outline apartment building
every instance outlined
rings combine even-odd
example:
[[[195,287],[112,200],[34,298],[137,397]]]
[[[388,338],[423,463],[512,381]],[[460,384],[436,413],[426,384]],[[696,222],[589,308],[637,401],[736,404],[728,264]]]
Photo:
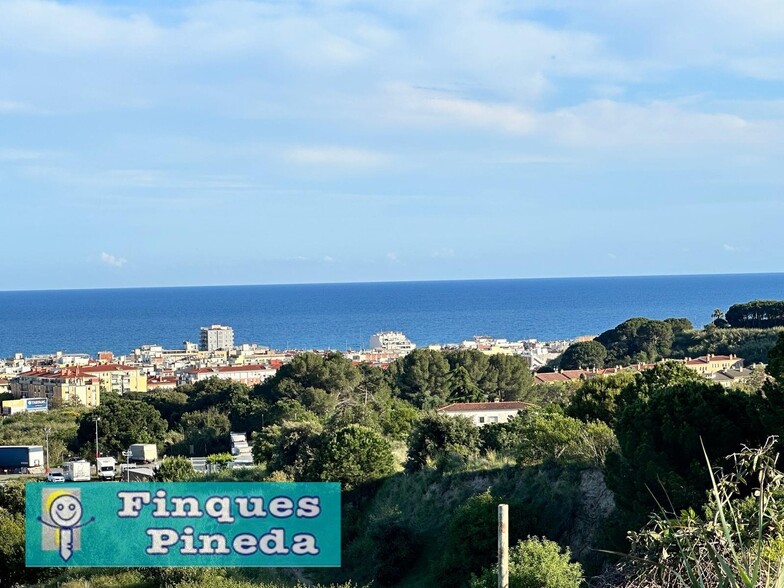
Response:
[[[101,383],[100,378],[81,372],[77,367],[51,370],[35,370],[23,373],[12,380],[10,384],[10,390],[15,398],[47,398],[50,405],[75,404],[80,404],[93,407],[100,405],[100,397]]]

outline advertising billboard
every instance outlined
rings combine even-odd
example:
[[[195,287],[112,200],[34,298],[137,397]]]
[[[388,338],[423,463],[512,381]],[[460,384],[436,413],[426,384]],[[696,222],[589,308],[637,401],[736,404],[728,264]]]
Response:
[[[167,566],[327,567],[340,566],[340,485],[336,483],[253,483],[249,482],[115,483],[88,482],[63,486],[43,483],[27,483],[26,517],[26,565],[31,566],[95,566],[150,567]]]

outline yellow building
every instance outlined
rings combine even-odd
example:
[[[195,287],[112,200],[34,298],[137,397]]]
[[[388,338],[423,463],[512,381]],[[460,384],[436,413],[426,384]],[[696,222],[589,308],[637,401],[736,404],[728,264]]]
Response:
[[[688,358],[683,361],[685,365],[703,375],[708,375],[727,370],[739,370],[743,368],[744,360],[734,355],[717,355],[710,354],[696,358]]]
[[[147,392],[147,376],[140,373],[139,368],[109,363],[111,364],[105,364],[82,366],[78,368],[81,373],[99,378],[101,386],[105,390],[110,390],[120,394],[128,392]]]
[[[50,405],[55,406],[65,404],[79,404],[87,406],[98,406],[100,402],[100,382],[99,378],[80,373],[78,369],[49,370],[38,370],[22,373],[11,381],[10,390],[15,398],[48,398]]]

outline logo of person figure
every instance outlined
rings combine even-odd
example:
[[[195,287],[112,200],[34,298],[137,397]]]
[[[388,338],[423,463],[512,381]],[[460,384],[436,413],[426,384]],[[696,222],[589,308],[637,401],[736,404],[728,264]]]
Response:
[[[62,559],[67,562],[73,556],[73,531],[94,522],[95,518],[91,517],[86,523],[80,524],[83,514],[82,505],[78,498],[70,494],[61,494],[52,500],[48,512],[51,523],[43,520],[39,515],[38,519],[42,524],[59,531],[59,553]]]

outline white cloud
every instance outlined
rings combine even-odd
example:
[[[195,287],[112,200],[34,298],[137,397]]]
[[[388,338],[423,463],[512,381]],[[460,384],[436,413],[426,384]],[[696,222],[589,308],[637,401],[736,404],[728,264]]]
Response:
[[[394,252],[388,252],[385,257],[386,261],[390,263],[398,263],[399,259],[398,255]]]
[[[329,256],[325,256],[324,255],[323,260],[325,263],[334,263],[335,259],[333,257]]]
[[[100,258],[102,263],[110,267],[121,268],[127,263],[127,259],[120,257],[104,252],[102,252]]]
[[[733,252],[737,251],[737,248],[734,246],[726,243],[722,245],[724,250],[729,252]]]

